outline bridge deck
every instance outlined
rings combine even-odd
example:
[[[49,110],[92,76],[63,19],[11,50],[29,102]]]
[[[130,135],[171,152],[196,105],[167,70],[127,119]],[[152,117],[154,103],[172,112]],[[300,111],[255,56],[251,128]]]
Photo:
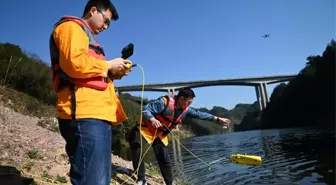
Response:
[[[277,83],[281,82],[288,81],[294,78],[297,75],[279,75],[277,76],[270,76],[256,77],[234,78],[225,79],[211,80],[186,81],[176,82],[161,83],[145,84],[145,90],[148,91],[165,91],[168,89],[175,89],[177,90],[184,87],[189,87],[194,88],[212,86],[228,85],[249,86],[255,86],[261,83],[271,84],[273,83]],[[117,86],[116,88],[120,91],[129,91],[140,90],[142,89],[142,85],[138,84],[140,85],[131,85]]]

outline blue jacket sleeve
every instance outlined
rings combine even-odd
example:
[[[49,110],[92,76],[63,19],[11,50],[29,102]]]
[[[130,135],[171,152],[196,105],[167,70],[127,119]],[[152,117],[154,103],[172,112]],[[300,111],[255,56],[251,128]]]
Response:
[[[214,115],[204,112],[202,112],[191,107],[189,107],[187,114],[188,117],[191,117],[197,119],[205,120],[214,121]]]
[[[165,102],[163,98],[162,97],[160,98],[150,102],[143,107],[143,114],[144,118],[149,119],[155,116],[152,115],[159,113],[163,111],[165,106]]]

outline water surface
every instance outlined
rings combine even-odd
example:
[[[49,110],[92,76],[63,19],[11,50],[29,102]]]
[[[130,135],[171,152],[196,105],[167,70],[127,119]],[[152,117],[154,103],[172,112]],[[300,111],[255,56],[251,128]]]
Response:
[[[335,131],[329,129],[307,128],[296,128],[294,129],[280,129],[237,132],[226,134],[197,137],[189,138],[181,140],[181,143],[203,160],[209,163],[221,157],[233,154],[248,154],[261,156],[263,160],[262,165],[257,167],[241,165],[232,163],[228,160],[219,162],[211,165],[212,169],[209,171],[208,167],[194,157],[182,147],[177,144],[170,143],[170,152],[174,166],[175,177],[181,177],[186,180],[191,184],[200,184],[204,185],[221,184],[290,184],[335,184]]]

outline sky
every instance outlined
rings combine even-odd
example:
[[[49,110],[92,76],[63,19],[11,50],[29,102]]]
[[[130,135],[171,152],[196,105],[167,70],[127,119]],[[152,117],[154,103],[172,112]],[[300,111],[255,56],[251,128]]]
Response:
[[[118,21],[112,23],[109,29],[96,37],[105,50],[107,59],[112,59],[120,56],[121,49],[129,43],[133,43],[135,47],[134,55],[130,59],[133,63],[140,64],[145,70],[145,84],[185,81],[204,80],[279,75],[296,74],[305,66],[307,56],[312,55],[321,55],[328,43],[335,38],[335,0],[281,0],[276,1],[262,0],[182,0],[159,1],[155,0],[114,0],[113,3],[117,9],[120,17]],[[37,54],[45,63],[50,63],[49,52],[49,37],[56,22],[64,15],[81,16],[86,2],[77,0],[60,0],[56,1],[44,0],[12,0],[3,2],[0,19],[1,24],[0,35],[0,42],[9,42],[18,45],[27,51]],[[254,87],[232,86],[214,86],[194,89],[196,96],[192,107],[206,107],[221,106],[231,110],[237,103],[252,103],[257,100]],[[132,72],[121,80],[116,81],[116,85],[134,85],[142,83],[142,74],[140,68],[134,68]],[[145,92],[144,96],[151,99],[165,94],[157,92]],[[271,94],[276,85],[268,85],[268,93]],[[132,92],[133,95],[141,95],[141,92]],[[266,34],[270,34],[270,38],[262,38]]]

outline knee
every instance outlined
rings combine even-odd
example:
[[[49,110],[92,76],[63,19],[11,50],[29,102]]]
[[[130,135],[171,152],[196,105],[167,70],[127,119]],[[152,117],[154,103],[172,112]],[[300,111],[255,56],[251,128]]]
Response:
[[[164,167],[170,167],[171,165],[170,158],[169,157],[165,157],[163,158],[159,160],[158,159],[158,163],[162,165]]]
[[[131,145],[135,143],[139,143],[138,139],[139,141],[139,139],[137,135],[137,128],[135,127],[130,130],[126,132],[125,137],[125,138],[129,143]]]
[[[139,154],[140,152],[140,145],[136,143],[130,143],[130,147],[132,151],[132,153],[134,153]]]

